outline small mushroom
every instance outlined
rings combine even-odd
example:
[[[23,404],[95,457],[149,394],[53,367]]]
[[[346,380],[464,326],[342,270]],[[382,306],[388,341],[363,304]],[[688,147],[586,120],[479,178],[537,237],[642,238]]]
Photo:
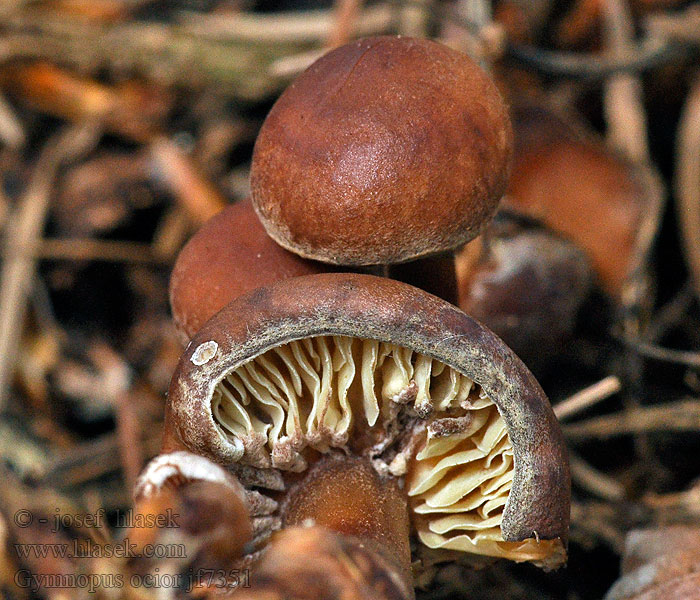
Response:
[[[515,111],[514,120],[517,144],[512,174],[504,206],[517,212],[539,220],[575,243],[587,252],[602,288],[614,298],[619,298],[625,281],[634,267],[638,251],[638,239],[645,214],[653,208],[650,198],[652,191],[645,189],[639,174],[632,166],[616,156],[589,132],[540,107],[524,106]]]
[[[176,544],[186,549],[183,555],[167,560],[153,559],[148,554],[132,559],[131,568],[137,572],[158,569],[162,572],[170,569],[174,574],[192,572],[198,569],[230,569],[235,560],[241,557],[253,538],[256,521],[276,510],[276,503],[272,500],[245,489],[234,476],[204,457],[181,451],[161,455],[152,460],[143,471],[135,487],[135,526],[127,536],[137,549],[137,554],[148,545],[155,547],[159,544],[172,547]]]
[[[256,216],[250,201],[246,200],[229,206],[209,220],[190,240],[179,254],[170,279],[170,301],[174,324],[185,344],[203,324],[207,320],[231,300],[244,293],[285,278],[322,272],[328,270],[324,265],[303,259],[283,249],[268,237]]]
[[[255,145],[251,169],[251,197],[267,233],[282,246],[304,257],[328,263],[349,266],[392,265],[452,251],[477,236],[493,214],[506,187],[512,150],[512,134],[507,110],[493,82],[470,58],[459,52],[430,40],[386,36],[359,40],[333,50],[315,62],[279,98],[265,120]],[[451,255],[446,259],[449,270],[445,296],[454,292],[454,269]]]
[[[480,245],[478,240],[464,248],[456,257],[456,267],[459,290],[459,305],[461,309],[487,326],[509,345],[531,370],[537,371],[545,367],[573,335],[578,312],[591,289],[593,276],[590,264],[584,252],[572,243],[536,223],[525,221],[506,213],[499,213],[483,236],[487,241]]]
[[[412,529],[423,544],[439,553],[445,550],[531,561],[551,568],[564,562],[569,515],[570,482],[566,451],[559,427],[544,393],[522,362],[491,332],[447,302],[406,284],[368,275],[331,273],[284,280],[237,298],[203,326],[186,349],[171,382],[166,420],[166,448],[181,446],[226,465],[243,464],[266,473],[278,473],[288,488],[324,455],[335,449],[369,461],[380,476],[395,479],[409,501]]]
[[[380,477],[367,458],[354,457],[331,452],[320,457],[306,472],[301,480],[293,484],[288,491],[280,511],[283,526],[287,527],[312,523],[342,534],[352,536],[362,541],[365,546],[382,555],[395,566],[394,570],[397,576],[407,582],[411,582],[411,553],[409,543],[410,526],[406,498],[400,491],[395,478]]]
[[[280,508],[284,530],[273,537],[260,564],[253,571],[250,598],[258,598],[266,592],[273,598],[306,598],[314,600],[341,596],[350,600],[360,599],[409,600],[413,598],[408,508],[405,495],[399,492],[396,479],[380,477],[367,459],[330,452],[321,456],[302,478],[291,485]]]

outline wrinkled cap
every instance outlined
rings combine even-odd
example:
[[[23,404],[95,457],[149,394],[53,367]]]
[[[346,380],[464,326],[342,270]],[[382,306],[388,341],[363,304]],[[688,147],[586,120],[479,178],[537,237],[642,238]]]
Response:
[[[267,236],[255,213],[249,199],[229,206],[211,219],[193,236],[179,254],[170,279],[170,301],[174,324],[185,344],[207,320],[234,298],[260,286],[291,277],[327,271],[324,265],[303,259],[283,249]]]
[[[430,40],[387,36],[360,40],[331,51],[308,68],[278,99],[265,121],[255,145],[251,173],[251,192],[254,205],[269,235],[286,248],[305,257],[339,265],[364,265],[397,263],[452,249],[476,237],[493,213],[506,187],[512,145],[510,120],[499,93],[487,75],[466,55]]]
[[[412,525],[422,543],[436,551],[457,550],[467,553],[532,561],[548,567],[562,563],[568,528],[570,484],[567,455],[560,429],[545,395],[527,368],[494,334],[449,303],[409,285],[368,275],[335,273],[289,279],[242,296],[225,307],[197,333],[183,355],[170,385],[166,429],[189,449],[227,465],[241,464],[266,472],[277,472],[291,482],[321,455],[335,449],[368,459],[381,476],[399,478],[408,497]]]

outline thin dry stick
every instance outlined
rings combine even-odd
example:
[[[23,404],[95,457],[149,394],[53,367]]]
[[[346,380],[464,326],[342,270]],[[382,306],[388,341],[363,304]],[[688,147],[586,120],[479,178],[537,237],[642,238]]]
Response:
[[[678,201],[677,212],[686,262],[689,268],[696,295],[700,299],[700,78],[694,84],[687,99],[680,122],[677,140],[677,157],[675,183]]]
[[[604,94],[604,104],[607,126],[607,137],[611,145],[637,164],[646,164],[649,159],[647,136],[646,117],[643,107],[641,82],[638,76],[627,73],[622,73],[612,77],[606,82]],[[632,17],[625,0],[604,0],[603,7],[606,42],[611,54],[621,56],[632,48],[634,43],[634,29]]]
[[[336,19],[336,13],[328,10],[311,10],[307,11],[279,12],[271,14],[256,14],[243,12],[210,14],[192,13],[181,13],[180,24],[188,32],[198,37],[227,41],[241,41],[260,44],[280,44],[284,43],[307,44],[319,44],[326,38]],[[361,4],[360,0],[355,0],[358,5],[357,19],[352,20],[350,33],[354,36],[369,36],[388,31],[392,23],[392,3],[377,4],[360,10]]]
[[[116,427],[123,473],[128,489],[132,489],[143,466],[144,460],[144,454],[141,444],[140,425],[132,392],[133,374],[129,366],[112,347],[104,343],[98,343],[89,350],[90,358],[102,373],[103,385],[113,399],[116,416]]]
[[[333,11],[333,23],[325,42],[325,47],[328,49],[340,46],[350,41],[355,25],[354,25],[360,13],[362,4],[362,0],[335,0]]]
[[[645,342],[631,336],[627,336],[620,340],[632,350],[642,356],[652,359],[682,365],[694,369],[700,369],[700,353],[695,352],[670,349],[654,344]]]
[[[431,4],[433,0],[418,0],[410,2],[402,2],[397,17],[397,32],[403,35],[414,37],[427,37],[430,18]]]
[[[116,413],[117,432],[123,473],[128,491],[133,489],[139,474],[144,464],[144,451],[141,444],[140,425],[133,398],[130,391],[126,389],[118,394],[115,407]]]
[[[700,400],[682,400],[666,403],[661,405],[632,408],[616,414],[597,417],[565,426],[563,430],[566,437],[571,440],[583,440],[594,439],[603,440],[623,435],[656,432],[690,431],[695,432],[700,431]]]
[[[613,502],[618,502],[625,497],[625,489],[618,481],[594,468],[576,454],[571,451],[569,456],[570,460],[571,473],[573,482],[598,497]]]
[[[555,414],[559,420],[564,420],[573,416],[598,403],[621,390],[621,382],[617,376],[610,376],[580,391],[568,398],[556,404],[553,408]]]
[[[654,12],[646,17],[644,25],[646,30],[653,36],[660,38],[670,38],[678,42],[694,44],[700,44],[700,7],[696,4],[692,4],[684,11],[676,11]]]
[[[24,144],[26,140],[26,136],[23,128],[13,109],[6,100],[0,93],[0,139],[11,148],[21,148]]]
[[[58,171],[61,166],[95,145],[98,138],[98,128],[93,124],[87,125],[83,124],[72,126],[46,143],[37,163],[27,189],[10,221],[5,243],[5,257],[0,274],[0,410],[5,405],[17,355],[17,348],[33,279],[36,261],[32,255],[16,249],[34,246],[41,235],[47,215],[51,190]]]
[[[52,260],[114,262],[157,264],[168,262],[168,257],[158,255],[149,244],[126,241],[104,240],[89,238],[59,239],[61,238],[37,240],[34,245],[26,244],[19,244],[11,249],[5,249],[2,254],[11,256],[20,254],[40,260]]]
[[[226,206],[226,202],[221,194],[196,168],[191,158],[184,153],[177,145],[166,138],[159,138],[150,145],[150,155],[159,180],[169,189],[179,203],[188,213],[194,222],[200,225],[222,210]]]

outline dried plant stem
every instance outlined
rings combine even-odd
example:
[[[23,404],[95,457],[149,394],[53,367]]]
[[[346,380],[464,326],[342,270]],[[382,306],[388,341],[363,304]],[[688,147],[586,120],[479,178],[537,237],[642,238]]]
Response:
[[[23,146],[26,138],[24,130],[12,107],[8,104],[4,97],[0,94],[0,139],[7,145],[12,148],[19,148]]]
[[[599,471],[590,465],[580,457],[574,453],[570,451],[570,462],[572,478],[573,482],[589,492],[604,500],[615,502],[621,501],[625,496],[625,489],[617,480]]]
[[[618,377],[614,376],[610,376],[580,391],[568,398],[558,403],[554,407],[554,412],[558,419],[564,420],[579,413],[618,392],[621,388],[621,383]]]
[[[686,10],[672,12],[668,11],[664,12],[655,12],[649,15],[645,20],[645,27],[650,34],[654,36],[670,38],[678,42],[700,44],[700,6],[693,2]]]
[[[216,86],[219,91],[250,100],[259,99],[277,91],[285,82],[271,67],[278,59],[320,48],[327,36],[333,18],[330,10],[268,16],[238,14],[229,18],[209,15],[184,15],[179,23],[132,22],[95,24],[87,21],[69,20],[57,13],[30,7],[15,13],[3,23],[6,32],[0,40],[0,61],[31,59],[55,60],[60,56],[61,63],[82,74],[93,74],[99,70],[106,70],[115,75],[141,75],[154,82],[168,86],[175,85],[198,88],[209,85]],[[388,32],[392,21],[391,5],[377,5],[358,13],[352,35],[368,35]]]
[[[677,140],[677,158],[675,180],[678,201],[677,214],[686,259],[696,295],[700,299],[700,125],[700,78],[694,84],[687,99],[680,122]]]
[[[178,146],[166,138],[158,138],[150,147],[150,155],[159,180],[167,187],[194,222],[201,225],[223,209],[226,205],[226,201],[218,190],[198,171],[190,158],[180,150]]]
[[[266,43],[273,44],[320,44],[326,39],[339,13],[328,10],[310,10],[306,11],[282,12],[271,14],[257,14],[238,12],[228,15],[219,13],[210,15],[196,13],[183,13],[179,24],[195,36],[224,41],[238,40],[258,44]],[[361,9],[362,3],[358,0],[354,0],[357,4],[356,18],[349,23],[351,36],[367,36],[386,31],[390,28],[393,18],[393,7],[391,3],[382,3]]]
[[[22,252],[21,248],[26,245],[33,246],[41,235],[47,215],[51,190],[59,168],[94,145],[98,138],[98,130],[94,124],[73,126],[47,142],[38,160],[31,180],[13,215],[9,220],[5,243],[5,255],[0,274],[0,409],[5,405],[17,355],[17,348],[33,279],[36,262],[35,257]]]
[[[647,137],[646,116],[643,108],[641,83],[638,76],[628,73],[623,73],[612,76],[605,84],[604,105],[608,129],[607,138],[611,145],[636,164],[646,164],[649,159],[649,153]],[[634,26],[629,8],[624,0],[604,0],[603,6],[606,40],[609,51],[615,56],[622,56],[634,46]]]
[[[3,255],[12,256],[19,253],[37,260],[51,260],[115,262],[157,264],[169,262],[169,257],[160,255],[148,244],[126,241],[102,240],[91,238],[76,238],[74,239],[47,239],[37,240],[35,244],[31,245],[24,243],[16,245],[11,249],[3,249]]]
[[[354,24],[359,15],[362,4],[362,0],[334,0],[333,16],[334,20],[325,42],[326,48],[333,48],[343,45],[350,41],[354,28]]]
[[[695,369],[700,369],[700,353],[696,352],[678,350],[665,348],[661,346],[643,341],[634,337],[628,336],[621,339],[626,346],[638,354],[647,358],[681,365]]]
[[[566,437],[572,441],[592,439],[603,440],[625,435],[655,432],[700,431],[700,400],[682,400],[667,403],[660,405],[631,408],[619,413],[593,418],[565,426],[563,430]]]

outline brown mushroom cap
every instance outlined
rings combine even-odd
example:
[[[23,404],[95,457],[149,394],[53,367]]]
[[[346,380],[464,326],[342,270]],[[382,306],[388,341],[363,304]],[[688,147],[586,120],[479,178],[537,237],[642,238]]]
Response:
[[[342,265],[393,264],[452,249],[474,238],[494,212],[506,186],[512,147],[512,134],[507,112],[494,84],[480,68],[464,54],[430,40],[387,36],[360,40],[338,48],[318,60],[282,94],[267,117],[255,145],[251,174],[251,191],[254,205],[269,235],[282,246],[305,257]]]
[[[605,291],[618,298],[624,283],[634,266],[641,226],[645,213],[652,209],[651,195],[655,190],[644,189],[640,175],[628,164],[609,151],[600,140],[567,124],[558,116],[545,110],[522,107],[516,113],[514,119],[518,141],[510,184],[504,203],[507,207],[541,221],[573,241],[586,251]]]
[[[520,556],[507,542],[567,539],[570,485],[567,455],[560,429],[542,389],[521,361],[494,334],[450,304],[407,284],[366,275],[336,273],[309,276],[282,281],[239,297],[208,321],[192,340],[179,363],[170,386],[166,430],[176,434],[188,448],[227,465],[239,461],[268,470],[298,471],[304,469],[312,451],[324,453],[334,446],[369,457],[385,476],[405,476],[413,511],[423,512],[416,519],[438,520],[451,531],[462,526],[447,524],[466,503],[482,506],[484,486],[489,489],[488,526],[493,536],[484,542],[492,555],[539,561],[552,567],[564,559],[562,543],[550,548],[540,542]],[[425,533],[437,549],[455,547],[441,532]],[[487,483],[480,477],[493,469],[501,469]],[[453,453],[447,464],[440,462],[444,453]],[[381,357],[387,358],[380,373],[378,365]],[[466,499],[469,489],[479,497]],[[546,563],[553,550],[556,559]]]
[[[324,265],[303,259],[283,249],[267,236],[254,211],[250,201],[246,200],[229,206],[211,219],[193,236],[179,254],[170,279],[170,301],[174,324],[186,343],[207,320],[233,299],[258,287],[291,277],[323,272],[328,269]]]
[[[460,308],[490,328],[535,372],[549,363],[562,349],[566,341],[572,337],[578,312],[590,291],[593,278],[592,269],[584,252],[569,241],[534,223],[523,223],[506,214],[500,214],[489,226],[487,248],[479,248],[478,240],[462,249],[455,257]]]

